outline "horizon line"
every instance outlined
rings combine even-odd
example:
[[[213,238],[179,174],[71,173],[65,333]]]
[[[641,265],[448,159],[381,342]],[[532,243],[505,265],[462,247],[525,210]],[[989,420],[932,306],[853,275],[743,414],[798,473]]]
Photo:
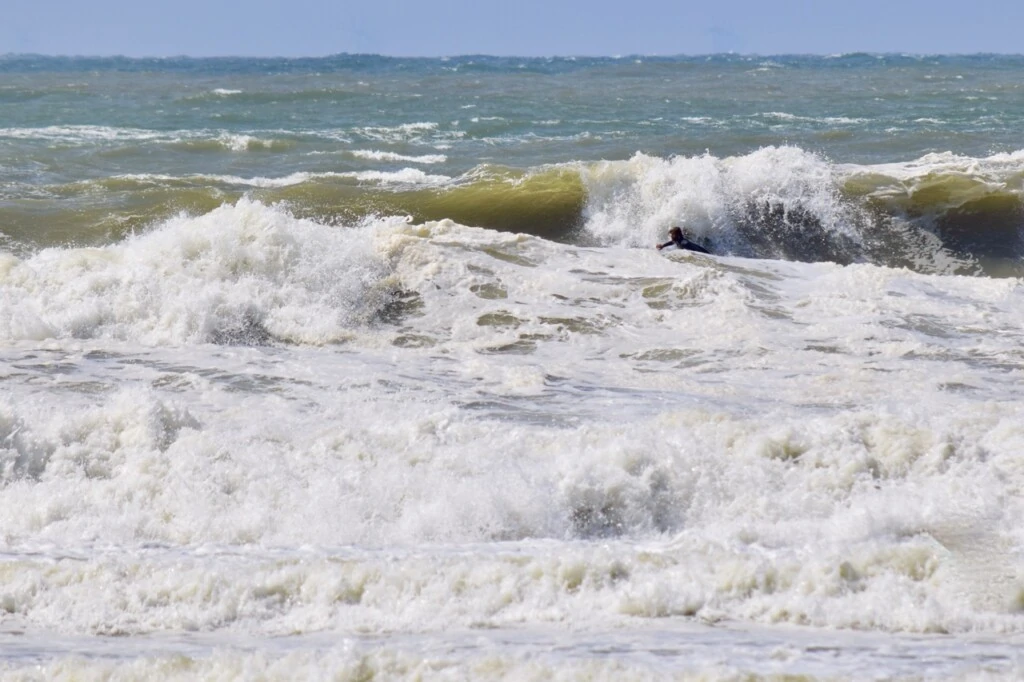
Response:
[[[1024,52],[944,52],[872,51],[856,50],[830,53],[808,52],[775,52],[769,53],[726,51],[699,53],[676,53],[668,54],[646,53],[630,53],[613,55],[591,54],[564,54],[542,55],[484,53],[462,53],[427,55],[398,55],[368,52],[340,52],[317,55],[292,55],[226,54],[192,55],[185,53],[162,55],[136,55],[120,53],[96,54],[80,53],[76,54],[66,53],[13,52],[0,53],[0,59],[35,57],[59,59],[127,59],[131,60],[216,59],[316,60],[343,57],[370,57],[400,60],[436,60],[478,58],[501,59],[550,60],[602,59],[621,60],[642,58],[647,59],[666,59],[728,57],[749,58],[801,57],[838,58],[857,56],[919,58],[940,57],[975,57],[984,56],[1023,57]]]

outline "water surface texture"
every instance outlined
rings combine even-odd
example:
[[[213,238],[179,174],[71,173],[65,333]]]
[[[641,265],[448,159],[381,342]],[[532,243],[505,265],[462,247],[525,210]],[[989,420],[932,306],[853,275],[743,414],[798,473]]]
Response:
[[[0,57],[0,679],[448,679],[452,680],[1019,679],[1024,673],[1024,286],[1024,57],[835,56],[566,59],[337,57],[305,60]],[[684,225],[714,256],[654,250],[672,225]]]

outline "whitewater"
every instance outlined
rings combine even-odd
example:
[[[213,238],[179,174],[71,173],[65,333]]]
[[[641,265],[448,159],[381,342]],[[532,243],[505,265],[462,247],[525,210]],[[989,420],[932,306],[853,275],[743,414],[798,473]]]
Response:
[[[479,57],[421,61],[350,55],[318,60],[107,60],[0,57],[0,590],[0,679],[414,679],[704,680],[1019,679],[1024,672],[1024,420],[1023,153],[1014,134],[1024,113],[1024,92],[1013,78],[1019,57],[834,57],[518,60]],[[671,225],[685,225],[714,255],[654,250]]]

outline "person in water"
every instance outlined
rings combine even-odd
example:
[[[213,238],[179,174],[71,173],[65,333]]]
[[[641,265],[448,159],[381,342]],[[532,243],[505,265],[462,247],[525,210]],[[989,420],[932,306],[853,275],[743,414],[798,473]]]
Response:
[[[660,250],[666,247],[673,245],[680,249],[689,250],[702,253],[711,254],[707,249],[694,242],[689,239],[689,231],[685,232],[679,227],[672,227],[669,232],[670,241],[661,244],[657,244],[656,248]]]

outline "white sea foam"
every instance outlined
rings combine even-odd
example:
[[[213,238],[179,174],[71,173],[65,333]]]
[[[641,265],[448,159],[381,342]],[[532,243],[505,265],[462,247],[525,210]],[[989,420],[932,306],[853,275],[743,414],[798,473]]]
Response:
[[[8,604],[38,626],[74,632],[210,629],[233,623],[270,634],[342,628],[422,630],[535,622],[610,623],[665,615],[894,631],[1022,631],[1020,619],[1008,611],[1019,595],[1021,420],[1015,380],[1002,368],[1019,348],[1021,295],[1017,282],[938,278],[875,267],[669,259],[650,250],[576,248],[446,223],[330,228],[243,201],[199,218],[178,218],[149,234],[102,250],[54,250],[3,265],[4,335],[13,342],[49,337],[50,351],[12,356],[5,382],[14,391],[0,412],[6,486],[1,512],[7,545],[20,558],[8,568]],[[401,323],[388,324],[388,291],[416,292]],[[93,546],[136,548],[152,542],[166,551],[93,555]],[[87,560],[32,559],[50,543]],[[65,386],[61,412],[51,411],[46,376]],[[1001,583],[972,581],[970,563],[991,565]],[[137,599],[94,601],[118,590],[127,572]],[[229,344],[272,341],[288,346],[264,351]],[[317,344],[347,340],[338,350]]]
[[[921,179],[933,175],[961,175],[966,178],[999,182],[1012,189],[1024,189],[1021,183],[1021,167],[1024,162],[1024,149],[1013,152],[996,154],[982,158],[959,155],[952,152],[930,153],[909,161],[867,165],[846,164],[839,166],[844,174],[883,174],[899,180]]]
[[[276,178],[260,177],[244,177],[232,175],[193,175],[175,176],[163,174],[138,174],[112,176],[116,179],[155,184],[168,183],[213,183],[258,188],[278,188],[298,185],[309,182],[333,178],[353,180],[359,182],[383,184],[428,185],[442,185],[450,182],[452,178],[444,175],[428,174],[419,169],[408,168],[395,171],[364,171],[342,172],[298,172]]]
[[[351,150],[350,154],[355,157],[369,160],[380,161],[394,161],[424,164],[437,164],[444,163],[448,158],[444,155],[404,155],[392,152],[388,152],[375,150]]]
[[[401,142],[421,139],[425,134],[432,133],[438,130],[439,124],[435,122],[418,122],[394,126],[367,126],[356,128],[355,132],[368,139],[391,142]]]
[[[245,200],[199,217],[181,217],[103,250],[66,248],[0,261],[4,398],[0,400],[0,468],[5,587],[0,604],[27,628],[76,636],[177,632],[346,637],[369,633],[515,632],[523,627],[637,633],[638,622],[781,623],[901,633],[975,633],[1020,638],[1022,515],[1024,404],[1019,398],[1022,290],[1018,281],[928,276],[876,267],[707,258],[620,247],[584,248],[452,224],[368,221],[363,227],[330,227],[292,217],[283,209]],[[326,665],[314,647],[293,642],[314,670]],[[972,640],[946,636],[941,646],[974,653]],[[717,658],[706,652],[687,659],[702,670]],[[717,162],[700,158],[689,163],[699,175]],[[522,673],[525,655],[499,669]],[[454,653],[456,669],[478,659]],[[278,669],[248,659],[229,664]],[[679,178],[676,164],[656,166]],[[572,671],[559,659],[549,670]]]
[[[822,67],[813,58],[775,57],[800,79],[745,71],[773,67],[763,56],[624,61],[452,58],[458,75],[427,61],[343,55],[322,60],[156,60],[126,70],[124,59],[5,59],[4,190],[0,293],[0,680],[335,679],[479,680],[1020,679],[1024,670],[1024,438],[1022,281],[925,275],[868,264],[919,260],[811,255],[806,263],[654,251],[669,224],[685,223],[723,254],[771,253],[771,246],[843,239],[886,252],[904,214],[920,215],[929,259],[990,223],[999,252],[1013,249],[1022,164],[1016,138],[1012,59],[864,57]],[[555,241],[446,223],[345,216],[383,195],[394,205],[507,217],[587,202],[581,229]],[[468,208],[469,192],[432,202],[436,188],[487,188],[487,170],[496,177],[566,170],[529,191],[537,207],[521,207],[517,191]],[[166,217],[170,205],[201,211],[206,197],[280,187],[294,205],[242,200],[207,213]],[[781,87],[774,104],[730,86],[748,79]],[[70,107],[95,126],[53,126],[50,113]],[[478,136],[490,116],[519,121],[509,134]],[[795,146],[750,151],[768,133]],[[437,163],[474,170],[453,179],[432,173]],[[975,92],[937,88],[962,73]],[[964,111],[964,95],[978,95],[989,111]],[[548,233],[548,223],[526,219],[519,230]],[[945,134],[922,119],[962,121]],[[840,78],[844,102],[827,102]]]
[[[759,115],[760,117],[782,121],[791,122],[802,122],[823,123],[832,125],[855,124],[870,123],[871,119],[840,116],[824,116],[818,117],[797,115],[785,112],[777,112],[773,111],[764,113]]]
[[[67,126],[49,126],[34,128],[0,128],[0,138],[9,138],[21,140],[40,140],[75,145],[87,145],[102,142],[157,142],[173,144],[203,142],[213,140],[233,151],[243,151],[256,148],[270,148],[275,141],[261,138],[251,134],[245,134],[214,130],[183,130],[165,131],[103,126],[69,125]]]
[[[98,141],[116,141],[149,140],[165,138],[166,134],[161,132],[149,130],[103,126],[75,125],[56,126],[9,128],[0,128],[0,137],[6,137],[16,139],[33,139],[57,141],[72,143],[94,143]]]
[[[178,217],[160,229],[118,245],[97,249],[49,249],[23,262],[8,256],[3,268],[4,315],[0,318],[0,335],[11,340],[56,337],[98,337],[127,339],[148,344],[177,344],[234,335],[269,334],[321,343],[345,338],[350,315],[358,316],[359,301],[375,283],[373,260],[355,243],[351,232],[293,219],[258,203],[243,201],[198,218]],[[346,276],[327,276],[334,269]]]
[[[437,174],[428,174],[419,169],[407,168],[397,171],[366,171],[354,172],[347,175],[363,182],[386,184],[431,185],[443,185],[451,182],[452,178],[448,176]]]
[[[646,247],[663,240],[669,227],[675,224],[684,224],[700,237],[712,237],[724,246],[738,246],[739,239],[735,234],[737,220],[750,206],[777,203],[807,210],[823,223],[827,231],[846,232],[855,224],[850,215],[850,208],[840,200],[835,166],[820,157],[793,147],[768,147],[744,156],[721,159],[710,155],[664,159],[636,153],[629,161],[595,163],[583,168],[582,176],[587,189],[586,230],[603,242]]]
[[[396,126],[362,126],[332,134],[346,140],[352,139],[390,145],[424,145],[440,151],[449,148],[452,143],[466,138],[466,131],[455,129],[443,129],[437,122],[418,122]]]
[[[881,637],[872,633],[815,632],[794,628],[780,634],[779,630],[721,625],[711,627],[663,621],[660,626],[617,631],[587,631],[580,633],[590,651],[572,647],[556,628],[535,630],[453,629],[441,634],[391,634],[386,638],[371,636],[340,637],[245,637],[245,648],[226,649],[221,638],[192,634],[163,638],[44,638],[27,633],[10,641],[12,658],[19,664],[6,667],[4,680],[155,679],[178,680],[213,680],[257,677],[263,680],[384,678],[389,680],[464,679],[652,682],[667,679],[698,682],[798,675],[803,679],[876,679],[896,676],[912,679],[1012,680],[1020,677],[1021,663],[1013,664],[1019,640],[975,641],[971,654],[987,661],[984,675],[967,675],[962,650],[950,650],[947,639]],[[35,660],[36,653],[55,644],[70,652],[89,650],[88,658],[71,654],[58,660]]]
[[[245,151],[256,148],[268,148],[272,146],[273,141],[261,139],[251,135],[222,132],[217,137],[218,141],[230,150],[238,152]]]

